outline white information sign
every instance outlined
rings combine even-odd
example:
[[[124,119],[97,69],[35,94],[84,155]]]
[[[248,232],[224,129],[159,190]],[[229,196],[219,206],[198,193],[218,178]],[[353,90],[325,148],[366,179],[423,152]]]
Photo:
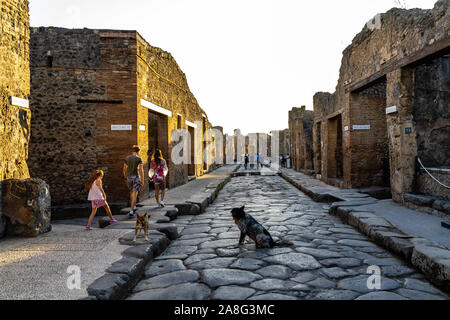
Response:
[[[146,131],[146,126],[144,125],[140,125],[139,128],[140,131]]]
[[[393,106],[386,108],[386,114],[389,114],[397,112],[397,106]]]
[[[11,105],[25,108],[29,108],[29,101],[25,99],[20,98],[12,96],[11,98],[10,96],[10,103]]]
[[[345,126],[344,129],[344,131],[349,131],[349,127],[347,126]]]
[[[371,126],[369,125],[353,125],[353,130],[370,130],[371,128]]]
[[[132,131],[132,125],[111,125],[111,130],[114,131]]]

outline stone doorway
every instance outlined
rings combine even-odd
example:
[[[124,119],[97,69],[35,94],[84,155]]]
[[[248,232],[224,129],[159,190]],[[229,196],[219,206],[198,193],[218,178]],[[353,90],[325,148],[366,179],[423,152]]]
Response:
[[[328,179],[334,179],[341,180],[343,177],[343,157],[342,124],[342,115],[339,115],[335,117],[328,120]]]
[[[168,139],[168,116],[154,112],[149,110],[148,115],[148,125],[149,127],[148,132],[148,136],[149,150],[152,154],[156,149],[160,149],[164,158],[167,162],[168,167],[170,163],[169,137]],[[149,165],[151,160],[151,157],[149,157]],[[166,179],[169,181],[169,178]],[[170,169],[169,174],[170,176]]]
[[[194,128],[189,126],[188,128],[188,132],[190,137],[190,142],[189,146],[190,150],[190,154],[188,168],[188,176],[194,176],[196,175],[195,170],[195,130]]]
[[[386,78],[384,77],[376,82],[365,88],[356,92],[352,92],[350,98],[350,114],[352,126],[350,136],[350,179],[351,187],[366,187],[371,186],[390,187],[389,143],[387,133],[386,104]]]

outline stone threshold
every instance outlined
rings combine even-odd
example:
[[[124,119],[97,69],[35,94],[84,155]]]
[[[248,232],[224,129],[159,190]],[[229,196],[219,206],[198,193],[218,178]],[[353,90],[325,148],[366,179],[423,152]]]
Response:
[[[287,181],[312,198],[315,202],[331,202],[335,199],[330,208],[329,213],[338,217],[344,222],[352,226],[365,235],[374,242],[385,248],[404,259],[408,263],[424,274],[428,280],[446,292],[450,292],[450,250],[438,243],[424,238],[410,235],[400,230],[391,224],[388,220],[373,213],[357,209],[358,207],[368,204],[375,203],[379,200],[370,197],[359,199],[346,199],[346,190],[342,190],[340,195],[336,190],[316,187],[312,183],[306,186],[304,181],[297,179],[292,175],[283,171],[280,175]],[[351,194],[350,190],[347,194]]]
[[[406,193],[404,196],[405,205],[409,208],[427,213],[442,218],[450,218],[450,202],[433,197],[421,194]]]
[[[185,215],[198,215],[204,212],[209,205],[215,200],[219,192],[231,179],[232,174],[236,172],[240,166],[237,166],[226,178],[221,181],[211,183],[183,203],[176,204],[174,207],[158,208],[151,207],[141,204],[137,204],[137,211],[147,211],[150,215],[149,221],[150,225],[149,236],[151,243],[142,243],[142,238],[138,238],[135,244],[133,241],[134,235],[134,230],[120,238],[119,242],[124,245],[132,246],[122,252],[123,258],[113,263],[105,270],[105,274],[89,285],[87,291],[89,296],[80,300],[120,300],[126,298],[137,284],[144,276],[146,267],[152,263],[154,259],[160,255],[170,246],[171,242],[179,237],[178,230],[176,226],[167,222],[175,220],[178,216]],[[106,228],[116,227],[115,225],[111,225]]]

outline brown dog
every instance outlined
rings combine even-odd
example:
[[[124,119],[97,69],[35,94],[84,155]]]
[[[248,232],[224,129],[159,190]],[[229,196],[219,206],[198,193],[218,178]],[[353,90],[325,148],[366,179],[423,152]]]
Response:
[[[148,213],[140,213],[138,210],[136,213],[137,218],[135,228],[135,235],[133,241],[134,242],[136,242],[136,239],[139,232],[144,231],[145,239],[145,241],[149,241],[148,236],[149,224]]]

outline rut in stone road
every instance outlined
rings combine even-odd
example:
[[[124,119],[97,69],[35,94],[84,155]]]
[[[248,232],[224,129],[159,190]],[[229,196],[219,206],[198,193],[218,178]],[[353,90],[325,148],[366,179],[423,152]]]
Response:
[[[213,204],[201,216],[182,216],[172,222],[179,226],[181,235],[166,251],[147,267],[144,280],[138,283],[129,299],[192,299],[196,300],[213,299],[255,300],[302,299],[449,299],[448,295],[440,291],[426,281],[423,276],[387,251],[369,241],[367,237],[328,214],[328,205],[315,202],[278,176],[251,176],[235,178],[225,186]],[[256,249],[254,243],[248,238],[243,246],[237,247],[240,234],[232,219],[230,209],[242,206],[246,206],[246,211],[267,228],[276,241],[282,239],[292,241],[295,246],[284,248]],[[373,265],[381,267],[381,290],[368,289],[367,283],[369,278],[368,267]]]

